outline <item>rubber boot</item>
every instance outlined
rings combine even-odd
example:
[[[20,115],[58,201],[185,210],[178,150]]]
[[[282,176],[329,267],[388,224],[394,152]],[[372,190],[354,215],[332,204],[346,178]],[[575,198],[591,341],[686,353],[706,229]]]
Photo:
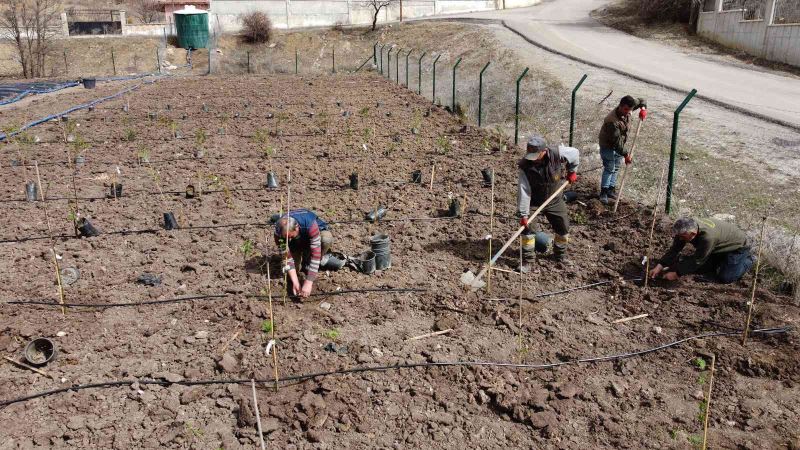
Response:
[[[536,257],[536,238],[534,233],[529,230],[525,230],[521,236],[522,250],[522,260],[516,270],[521,273],[529,273],[531,270]]]
[[[600,202],[606,205],[609,203],[608,190],[607,188],[602,188],[600,194],[599,198]]]
[[[555,237],[553,247],[553,259],[560,264],[567,267],[571,267],[572,264],[567,257],[566,254],[568,246],[569,236],[567,235],[560,235],[556,234]]]
[[[612,186],[607,189],[607,195],[608,199],[612,200],[616,200],[617,198],[616,192],[615,191],[615,187]]]

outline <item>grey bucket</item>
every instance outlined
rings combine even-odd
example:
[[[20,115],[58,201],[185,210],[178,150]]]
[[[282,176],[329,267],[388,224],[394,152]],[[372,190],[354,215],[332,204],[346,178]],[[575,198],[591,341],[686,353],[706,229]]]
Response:
[[[120,183],[115,182],[111,184],[109,198],[118,198],[122,197],[122,193],[123,185]]]
[[[270,189],[277,189],[279,186],[275,173],[270,171],[267,175],[267,188]]]
[[[386,234],[378,234],[380,235],[375,235],[370,238],[370,242],[372,251],[375,255],[375,266],[376,270],[384,270],[391,267],[391,260],[390,237]]]
[[[349,176],[350,188],[354,190],[358,190],[359,186],[359,182],[358,175],[357,173],[353,173]]]
[[[56,356],[57,350],[55,344],[50,340],[46,338],[38,338],[29,342],[24,349],[23,356],[28,363],[34,366],[41,366],[49,362]]]
[[[412,175],[412,183],[421,184],[422,182],[422,175],[421,171],[417,170],[417,171],[412,172],[411,177]]]
[[[37,201],[39,196],[38,193],[38,187],[35,181],[29,181],[26,185],[26,198],[28,202],[33,202]]]
[[[359,255],[357,259],[360,271],[365,274],[371,274],[375,271],[376,257],[373,251],[367,251]]]
[[[85,89],[94,89],[96,86],[96,79],[94,78],[82,78],[82,83]]]
[[[170,230],[177,229],[178,225],[173,213],[171,212],[164,212],[163,215],[164,223],[164,227],[166,230]]]
[[[491,186],[493,183],[494,174],[493,169],[489,168],[485,168],[487,169],[482,169],[481,172],[483,180],[483,184],[486,188],[487,187]]]
[[[459,199],[457,198],[453,198],[452,200],[451,198],[448,214],[449,217],[453,217],[456,218],[461,216],[461,204]]]
[[[370,222],[374,222],[383,218],[387,211],[387,207],[379,205],[377,209],[370,211],[365,214],[365,220]]]

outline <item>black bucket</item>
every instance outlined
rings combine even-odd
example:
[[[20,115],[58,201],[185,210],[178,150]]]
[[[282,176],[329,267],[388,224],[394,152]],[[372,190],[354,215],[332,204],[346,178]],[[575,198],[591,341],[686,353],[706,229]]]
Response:
[[[85,237],[92,237],[100,235],[100,231],[93,226],[88,219],[84,218],[79,218],[77,224],[77,228],[80,236]]]
[[[33,366],[42,366],[49,362],[56,356],[57,350],[55,344],[50,340],[46,338],[37,338],[28,343],[24,349],[23,356],[28,363]]]
[[[459,199],[457,198],[453,198],[450,202],[448,213],[449,218],[450,217],[460,217],[461,215],[461,203]]]
[[[366,213],[365,218],[367,221],[374,222],[383,218],[387,211],[386,207],[379,205],[377,209]]]
[[[81,166],[85,164],[85,157],[82,155],[78,155],[74,158],[74,162],[75,166]]]
[[[563,193],[563,197],[564,201],[568,203],[577,200],[578,196],[577,192],[573,191],[567,191]]]
[[[328,254],[323,255],[320,264],[320,268],[331,271],[337,271],[345,265],[346,261],[342,258],[337,255],[330,253],[326,253]]]
[[[357,259],[360,272],[367,274],[372,274],[375,270],[376,258],[375,254],[371,251],[367,251],[359,255]]]
[[[94,78],[82,78],[82,83],[85,89],[94,89],[96,86],[96,79]]]
[[[116,182],[111,184],[109,197],[112,198],[118,198],[122,197],[122,191],[123,187],[121,183],[116,183]]]
[[[192,184],[186,186],[185,195],[187,199],[190,199],[195,198],[196,194],[195,188]]]
[[[411,177],[412,179],[412,183],[421,184],[422,182],[422,172],[418,170],[413,172],[412,171]]]
[[[267,188],[270,189],[275,189],[279,188],[279,184],[278,183],[277,178],[274,172],[270,171],[267,175]]]
[[[38,188],[37,184],[33,181],[26,182],[26,200],[30,202],[34,202],[39,199]]]
[[[390,237],[386,234],[378,234],[380,235],[375,235],[370,238],[370,242],[372,251],[375,255],[375,266],[376,270],[384,270],[391,267],[391,260]]]
[[[354,190],[358,190],[359,184],[358,174],[357,173],[353,173],[349,176],[350,188]]]
[[[166,230],[170,230],[177,229],[178,225],[173,213],[171,212],[164,212],[163,215],[164,223],[164,227]]]
[[[487,168],[486,169],[482,169],[481,172],[483,179],[483,186],[488,187],[489,187],[493,184],[493,180],[494,176],[493,169]]]

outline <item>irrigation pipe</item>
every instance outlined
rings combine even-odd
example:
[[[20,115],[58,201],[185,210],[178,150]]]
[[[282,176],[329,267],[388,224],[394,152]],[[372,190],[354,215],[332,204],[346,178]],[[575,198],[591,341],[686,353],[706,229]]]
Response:
[[[369,372],[383,372],[394,370],[420,368],[451,367],[481,367],[541,370],[571,365],[594,363],[618,360],[641,356],[671,348],[689,341],[718,337],[741,335],[742,329],[733,331],[713,332],[688,337],[647,349],[611,355],[587,357],[552,363],[523,364],[504,362],[469,361],[436,362],[414,363],[380,366],[364,366],[347,369],[326,371],[307,374],[295,375],[282,378],[279,382],[301,382],[317,378]],[[167,386],[175,385],[192,386],[236,384],[252,383],[252,378],[239,379],[216,380],[212,379],[200,380],[185,380],[177,382],[171,382],[164,380],[136,380],[114,381],[74,385],[69,387],[50,390],[6,400],[0,401],[0,407],[67,392],[75,392],[88,389],[129,386],[133,384]],[[793,327],[785,327],[765,328],[750,331],[753,334],[767,335],[788,333],[793,331]],[[256,383],[274,383],[273,379],[255,379]]]
[[[68,82],[45,89],[29,89],[21,92],[16,96],[10,99],[0,101],[0,106],[11,104],[21,100],[29,95],[34,94],[44,94],[54,92],[79,85],[79,82]]]

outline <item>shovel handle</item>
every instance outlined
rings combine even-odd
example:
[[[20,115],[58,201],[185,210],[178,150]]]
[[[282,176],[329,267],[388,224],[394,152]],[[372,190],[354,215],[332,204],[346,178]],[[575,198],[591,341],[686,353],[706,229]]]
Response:
[[[616,213],[621,199],[624,188],[627,172],[628,174],[627,163],[623,168],[623,172],[621,177],[619,193],[616,198],[612,212]],[[644,122],[640,119],[637,125],[636,133],[635,133],[631,149],[629,153],[630,157],[632,158],[635,151],[638,139],[639,133],[643,123]]]
[[[512,236],[494,256],[493,256],[488,265],[485,266],[474,279],[473,283],[479,281],[485,274],[488,269],[495,264],[495,263],[511,244],[527,227],[525,226],[520,226]],[[550,202],[559,196],[568,185],[568,182],[564,182],[547,200],[546,199],[528,219],[530,221],[539,215]]]

